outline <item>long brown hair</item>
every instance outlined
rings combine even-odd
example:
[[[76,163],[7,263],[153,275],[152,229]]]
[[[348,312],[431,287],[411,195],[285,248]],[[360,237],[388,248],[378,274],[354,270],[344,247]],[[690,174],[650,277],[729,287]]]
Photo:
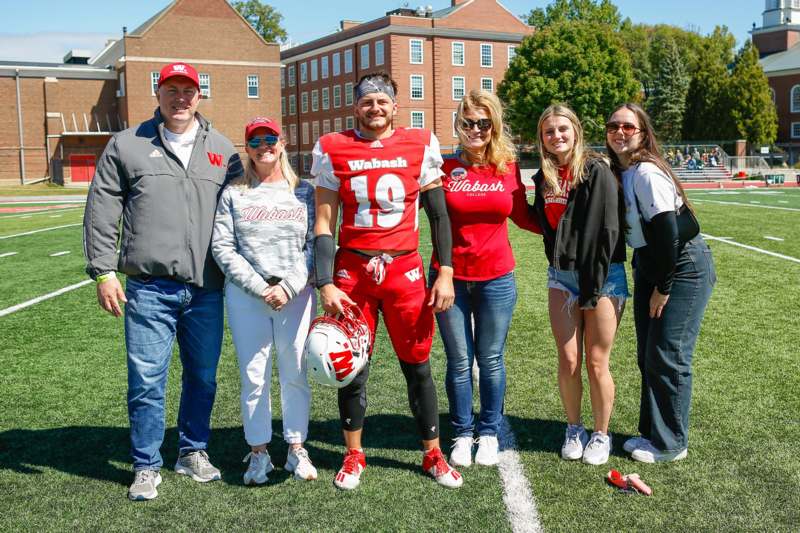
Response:
[[[455,121],[455,128],[463,148],[467,137],[464,127],[464,114],[474,110],[482,110],[487,114],[492,123],[491,135],[485,150],[483,162],[496,167],[497,171],[502,174],[507,171],[507,164],[516,160],[516,149],[503,122],[503,107],[498,97],[488,91],[473,89],[463,97],[457,109]],[[463,154],[471,163],[468,150],[463,150]]]
[[[541,159],[541,169],[543,173],[545,186],[556,194],[561,194],[558,170],[559,164],[556,156],[545,149],[542,137],[543,133],[542,129],[544,121],[553,116],[560,116],[569,120],[573,128],[575,138],[568,165],[572,179],[568,187],[572,188],[583,182],[585,175],[585,163],[589,160],[602,157],[587,147],[584,140],[584,132],[580,121],[572,109],[565,104],[553,104],[545,109],[539,119],[537,127],[537,144]]]
[[[647,162],[654,164],[666,175],[671,178],[686,207],[693,210],[680,181],[661,154],[661,150],[650,117],[642,107],[634,103],[624,103],[613,110],[611,115],[622,109],[627,109],[633,113],[637,120],[641,137],[639,147],[630,153],[629,166],[640,163]],[[611,162],[611,167],[620,182],[622,173],[626,168],[621,162],[619,158],[608,142],[608,135],[606,135],[606,145]]]

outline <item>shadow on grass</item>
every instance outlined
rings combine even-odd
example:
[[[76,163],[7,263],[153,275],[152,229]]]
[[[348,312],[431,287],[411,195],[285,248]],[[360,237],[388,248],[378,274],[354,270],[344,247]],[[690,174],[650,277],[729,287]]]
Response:
[[[40,429],[13,429],[0,433],[0,468],[34,476],[43,474],[43,469],[53,469],[76,476],[127,485],[131,482],[131,467],[121,468],[111,463],[130,464],[129,445],[129,429],[124,427],[69,426],[60,428]],[[415,422],[412,417],[390,414],[368,415],[365,423],[363,443],[369,456],[369,464],[374,466],[417,471],[420,467],[420,461],[405,462],[390,457],[391,453],[380,453],[380,450],[412,451],[422,450]],[[209,445],[209,453],[212,461],[222,472],[224,482],[239,485],[244,467],[242,457],[249,451],[240,426],[213,428]],[[340,466],[344,449],[340,423],[337,418],[321,421],[309,421],[309,439],[305,445],[316,467],[337,471]],[[278,470],[270,476],[270,483],[280,483],[291,475],[282,469],[288,447],[281,437],[282,420],[276,417],[273,421],[274,434],[268,449]],[[166,431],[162,452],[165,468],[171,468],[177,458],[177,429],[173,427]],[[440,425],[443,429],[442,448],[447,451],[449,425],[445,414],[440,416]],[[378,452],[370,455],[370,449]]]

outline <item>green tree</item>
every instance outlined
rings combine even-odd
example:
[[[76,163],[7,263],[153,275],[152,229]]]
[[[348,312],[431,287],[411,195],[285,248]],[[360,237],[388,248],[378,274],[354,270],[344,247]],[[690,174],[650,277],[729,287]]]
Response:
[[[544,8],[533,9],[527,16],[527,23],[535,28],[540,29],[556,23],[577,21],[592,22],[609,25],[615,30],[619,28],[621,21],[621,17],[617,8],[610,0],[555,0]]]
[[[777,135],[777,115],[767,78],[759,62],[759,53],[751,41],[747,41],[743,47],[737,55],[728,88],[728,98],[731,104],[730,114],[736,127],[737,132],[740,137],[745,139],[753,146],[770,145],[775,142]]]
[[[538,116],[551,103],[564,102],[571,106],[581,119],[589,141],[601,141],[603,137],[603,125],[608,114],[616,104],[634,99],[639,91],[639,85],[633,77],[629,60],[617,35],[604,24],[577,21],[556,23],[544,27],[523,41],[497,90],[507,107],[507,118],[514,131],[529,140],[535,139]]]
[[[659,37],[653,42],[653,49],[662,58],[657,62],[658,70],[655,80],[654,90],[646,102],[647,109],[653,120],[654,127],[662,140],[669,142],[678,142],[681,137],[686,105],[686,97],[690,80],[686,72],[677,45],[671,36]]]
[[[732,104],[729,100],[729,92],[730,74],[727,66],[733,59],[733,43],[723,44],[721,40],[714,38],[713,35],[718,35],[716,29],[714,34],[705,40],[703,49],[698,58],[700,67],[691,80],[686,98],[686,108],[683,125],[683,138],[689,140],[715,141],[732,139],[738,136],[730,111]]]
[[[266,42],[285,42],[287,35],[286,31],[281,25],[283,17],[275,8],[267,4],[263,4],[258,0],[246,0],[242,1],[233,1],[232,6],[244,17]]]

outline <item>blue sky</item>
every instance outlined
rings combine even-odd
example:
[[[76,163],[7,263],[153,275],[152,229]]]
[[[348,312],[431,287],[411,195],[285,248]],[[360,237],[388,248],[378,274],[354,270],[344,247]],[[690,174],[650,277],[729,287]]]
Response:
[[[0,60],[57,61],[71,48],[82,48],[95,52],[101,49],[107,39],[120,37],[122,25],[133,29],[168,4],[168,0],[65,0],[0,0]],[[624,17],[629,17],[635,22],[672,24],[708,33],[717,25],[727,25],[736,38],[739,46],[747,38],[753,22],[760,26],[764,2],[759,0],[682,0],[658,1],[636,0],[616,0],[615,3]],[[429,3],[435,10],[450,6],[450,0],[376,0],[372,1],[290,0],[274,0],[269,3],[284,15],[284,24],[293,42],[302,43],[327,34],[337,29],[340,19],[367,21],[381,16],[387,11],[407,4],[412,7]],[[517,15],[527,14],[533,8],[546,6],[549,0],[501,0],[502,4]]]

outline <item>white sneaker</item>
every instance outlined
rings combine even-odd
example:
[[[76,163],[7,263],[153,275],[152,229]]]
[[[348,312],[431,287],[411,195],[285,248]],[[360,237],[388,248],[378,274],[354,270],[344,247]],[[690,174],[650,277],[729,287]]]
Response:
[[[626,440],[623,445],[624,452],[631,453],[636,449],[642,447],[648,440],[641,436],[636,436]]]
[[[317,470],[310,461],[307,450],[303,447],[296,449],[290,448],[287,454],[287,460],[284,468],[288,471],[294,473],[294,478],[298,480],[317,480]]]
[[[472,452],[473,438],[470,436],[462,436],[454,439],[455,442],[452,447],[449,460],[451,465],[459,467],[469,467],[472,463]]]
[[[366,467],[365,456],[362,450],[356,449],[348,449],[343,461],[343,465],[334,478],[334,485],[338,488],[344,490],[351,490],[356,488],[360,482],[360,476]]]
[[[641,446],[632,451],[631,458],[637,461],[645,463],[668,462],[681,460],[687,457],[688,453],[687,447],[682,450],[674,452],[664,452],[655,448],[650,441],[646,441]]]
[[[497,437],[494,435],[484,435],[479,438],[478,447],[475,458],[475,463],[484,466],[493,466],[499,464],[498,451],[499,445]]]
[[[159,471],[155,470],[144,469],[135,471],[135,478],[133,482],[129,487],[128,498],[133,501],[141,501],[154,499],[158,496],[157,487],[162,481]]]
[[[260,485],[266,483],[268,479],[267,474],[275,469],[267,452],[258,452],[250,451],[244,458],[242,462],[249,462],[248,468],[243,476],[244,485]]]
[[[203,483],[221,479],[221,474],[219,470],[211,464],[206,450],[196,450],[187,453],[179,457],[176,463],[175,468],[176,473],[189,476],[195,481]]]
[[[459,472],[450,466],[445,459],[439,447],[426,451],[423,457],[423,470],[434,478],[437,483],[448,488],[457,488],[461,487],[463,483],[463,479]]]
[[[568,424],[565,434],[565,439],[561,449],[561,455],[563,459],[570,460],[577,460],[582,458],[584,449],[589,440],[589,437],[583,425],[581,424],[574,425]]]
[[[600,465],[604,464],[608,461],[611,449],[611,435],[600,432],[593,432],[590,440],[584,449],[582,457],[584,463],[592,465]]]

